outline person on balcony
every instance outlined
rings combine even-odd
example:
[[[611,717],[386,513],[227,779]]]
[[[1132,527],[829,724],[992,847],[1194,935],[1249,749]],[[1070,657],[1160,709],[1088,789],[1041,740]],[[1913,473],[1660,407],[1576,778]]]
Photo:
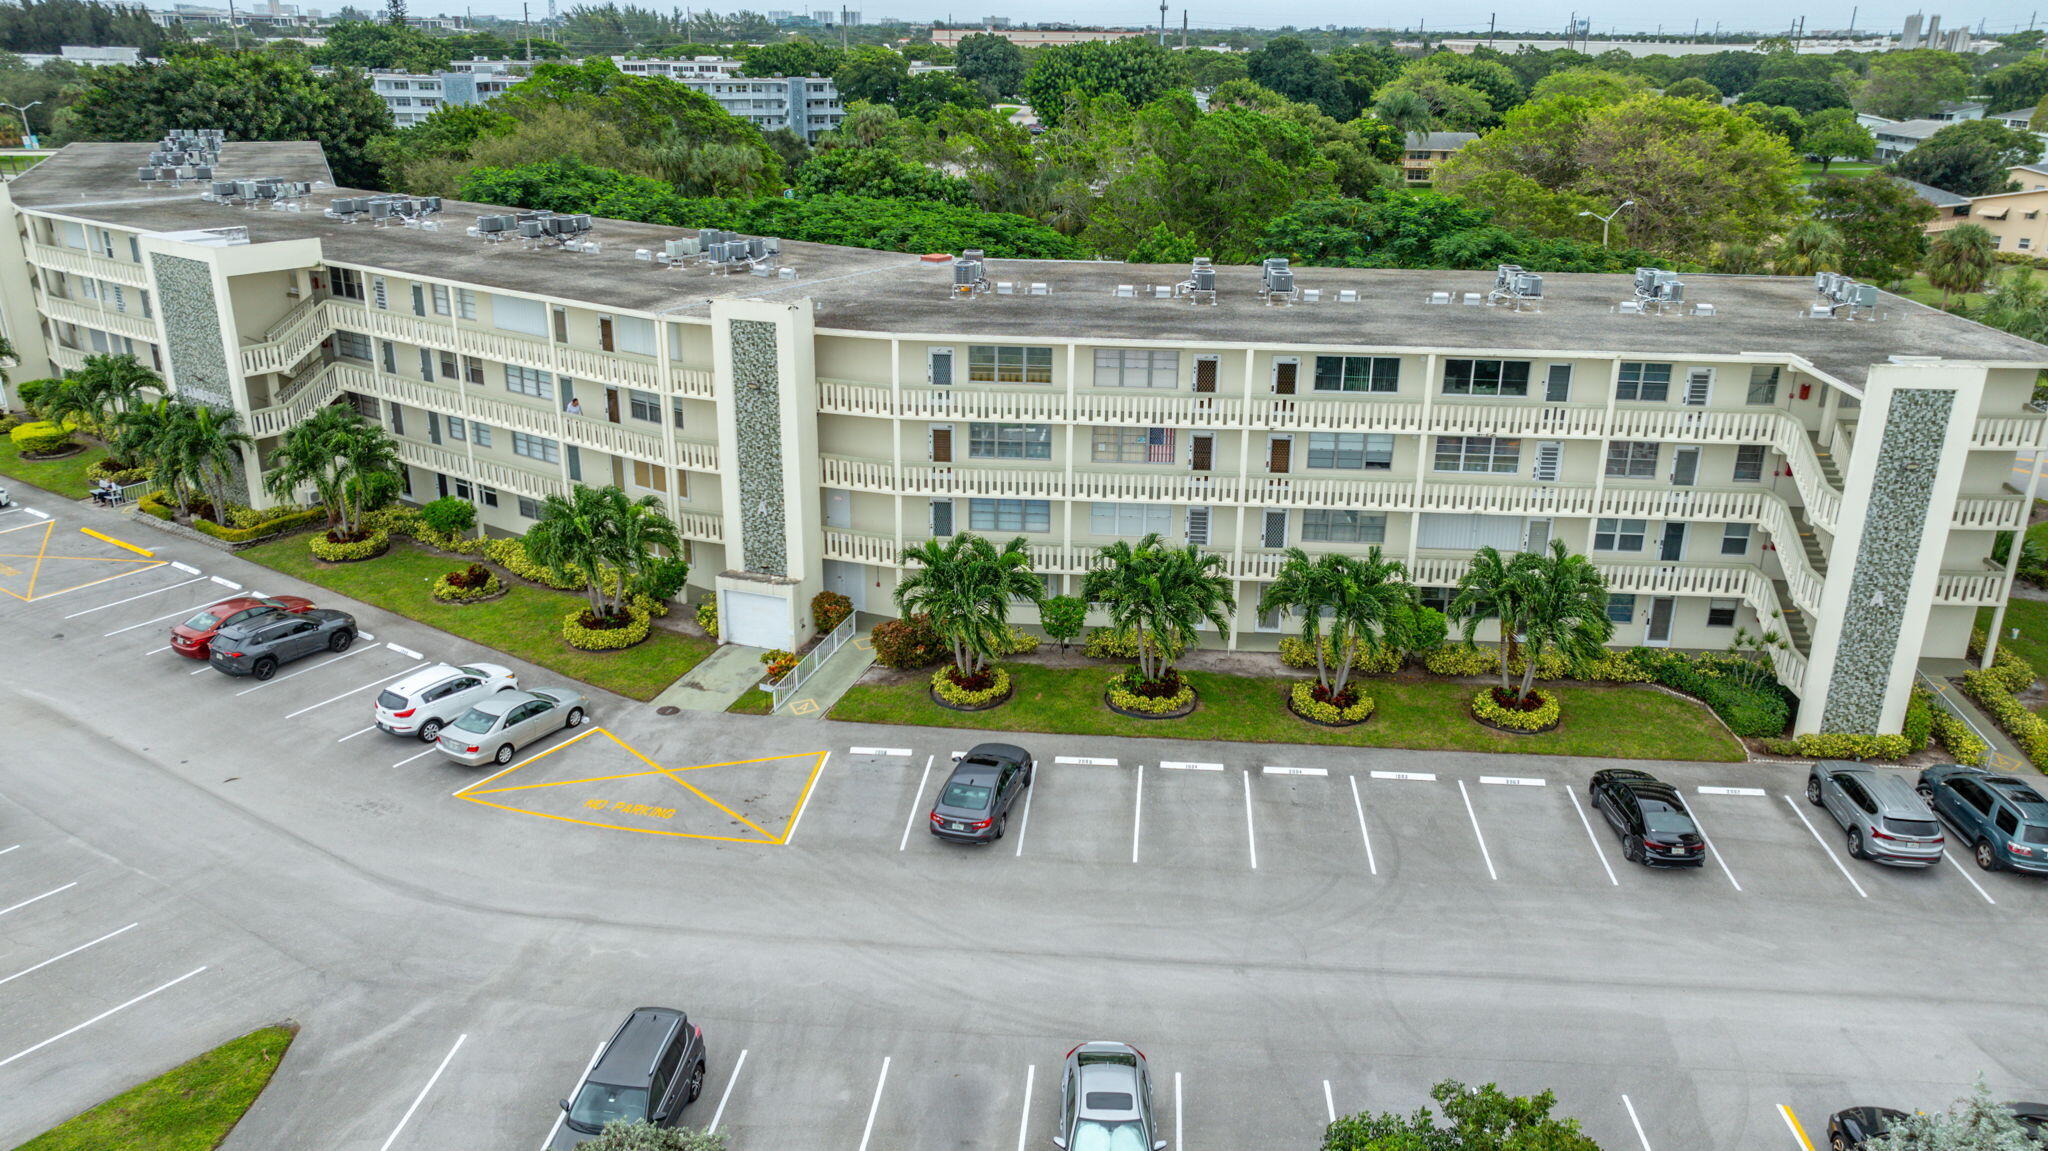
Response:
[[[572,397],[565,406],[564,410],[566,415],[579,416],[583,414],[583,410],[580,400]]]

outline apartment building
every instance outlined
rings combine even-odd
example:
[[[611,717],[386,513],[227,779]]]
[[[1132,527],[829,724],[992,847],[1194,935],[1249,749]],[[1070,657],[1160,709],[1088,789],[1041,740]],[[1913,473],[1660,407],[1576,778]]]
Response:
[[[1436,168],[1478,137],[1476,133],[1427,131],[1407,133],[1402,166],[1405,180],[1410,184],[1427,184],[1432,180]]]
[[[2048,254],[2048,165],[2019,165],[2008,168],[2008,177],[2020,190],[1970,197],[1964,197],[1932,189],[1919,194],[1939,209],[1938,216],[1924,227],[1930,236],[1963,224],[1976,224],[1991,234],[1996,250],[2034,255]]]
[[[258,443],[246,466],[250,502],[280,434],[328,404],[351,403],[399,440],[410,498],[465,497],[492,531],[521,532],[544,497],[578,481],[660,498],[689,541],[692,583],[718,597],[727,639],[789,649],[807,637],[810,596],[834,588],[868,611],[890,613],[904,546],[959,530],[1026,539],[1051,592],[1075,592],[1101,545],[1155,531],[1222,555],[1241,606],[1217,647],[1270,649],[1292,624],[1255,610],[1287,547],[1383,551],[1404,563],[1425,601],[1441,604],[1476,547],[1535,548],[1554,538],[1591,557],[1610,581],[1616,644],[1724,648],[1739,627],[1782,631],[1776,671],[1801,697],[1800,730],[1896,730],[1921,660],[1961,657],[1976,608],[2003,603],[2011,572],[1989,560],[1995,533],[2024,525],[2044,418],[2026,406],[2048,348],[1894,297],[1829,315],[1810,281],[1763,277],[1693,277],[1680,307],[1641,307],[1629,276],[1550,275],[1539,299],[1486,303],[1494,273],[1297,268],[1293,297],[1265,296],[1259,268],[1216,268],[1213,295],[1184,291],[1189,269],[1093,262],[988,261],[979,276],[912,255],[787,242],[758,266],[655,259],[678,230],[600,219],[583,250],[488,241],[463,227],[487,206],[447,203],[438,230],[328,219],[323,188],[299,212],[232,207],[134,182],[145,144],[74,144],[0,190],[0,319],[25,361],[15,379],[70,369],[95,350],[131,350],[163,371],[178,394],[237,412]],[[228,143],[221,176],[329,180],[318,145]]]

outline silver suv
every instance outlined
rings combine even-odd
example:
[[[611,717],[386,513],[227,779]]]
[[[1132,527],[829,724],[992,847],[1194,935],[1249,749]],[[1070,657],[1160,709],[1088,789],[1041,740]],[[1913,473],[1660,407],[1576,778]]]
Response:
[[[1167,1141],[1155,1138],[1160,1125],[1154,1112],[1148,1068],[1143,1053],[1127,1043],[1096,1040],[1078,1045],[1067,1054],[1062,1080],[1060,1129],[1052,1143],[1066,1151],[1166,1151]]]
[[[1945,837],[1932,812],[1906,779],[1857,762],[1824,761],[1812,766],[1806,790],[1808,801],[1827,810],[1845,831],[1847,850],[1852,857],[1901,866],[1930,866],[1941,860]]]
[[[417,670],[381,691],[374,706],[374,721],[381,730],[394,735],[412,736],[433,744],[442,729],[477,703],[497,693],[518,688],[517,676],[509,669],[496,664],[481,663],[458,667],[442,663]]]

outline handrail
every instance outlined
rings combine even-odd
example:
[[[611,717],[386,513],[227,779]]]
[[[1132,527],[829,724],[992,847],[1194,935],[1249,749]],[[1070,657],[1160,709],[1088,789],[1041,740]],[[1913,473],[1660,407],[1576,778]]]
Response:
[[[830,634],[825,637],[788,672],[769,687],[773,697],[771,711],[778,710],[796,690],[822,667],[823,663],[851,640],[857,615],[851,612]]]

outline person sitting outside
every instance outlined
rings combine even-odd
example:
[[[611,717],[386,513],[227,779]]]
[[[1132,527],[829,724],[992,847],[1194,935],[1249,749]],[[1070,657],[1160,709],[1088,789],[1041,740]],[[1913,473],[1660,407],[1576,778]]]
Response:
[[[579,399],[571,397],[564,409],[566,415],[579,416],[583,414],[583,409]]]
[[[121,489],[109,479],[103,478],[96,482],[91,491],[93,501],[96,505],[105,506],[111,506],[120,500]]]

